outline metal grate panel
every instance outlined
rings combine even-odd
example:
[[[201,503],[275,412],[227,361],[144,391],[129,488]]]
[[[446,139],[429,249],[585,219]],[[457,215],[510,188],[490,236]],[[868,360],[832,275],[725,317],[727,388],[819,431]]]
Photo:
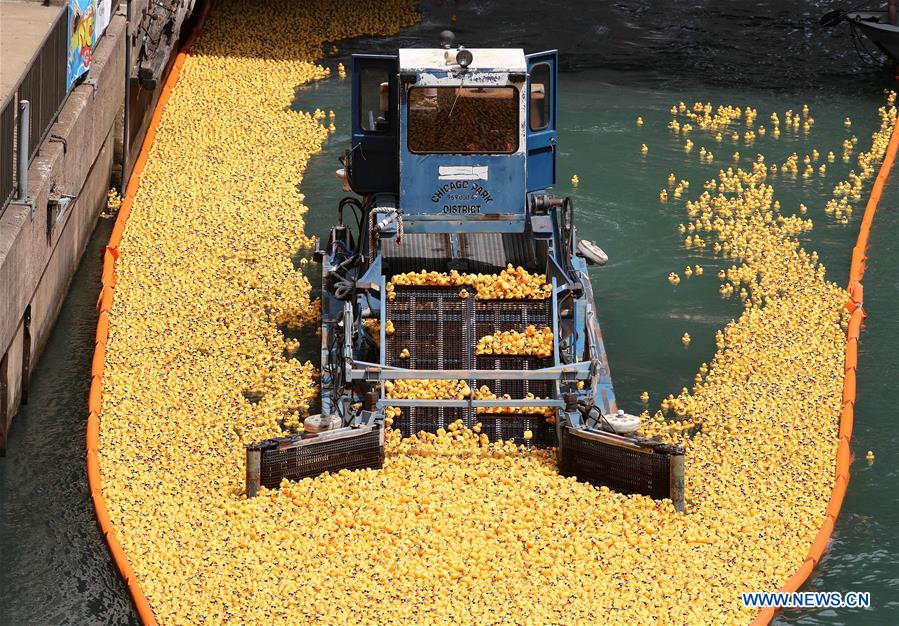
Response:
[[[255,448],[261,449],[260,485],[269,488],[277,488],[283,478],[295,481],[304,478],[316,476],[327,471],[331,472],[348,469],[379,468],[383,466],[384,456],[384,449],[381,437],[381,429],[376,427],[370,431],[338,439],[318,441],[297,436],[271,440],[257,444]]]
[[[670,498],[676,501],[683,498],[683,450],[672,446],[646,441],[641,451],[613,443],[612,437],[605,441],[580,435],[568,428],[564,428],[560,445],[559,471],[566,476],[573,476],[595,485],[602,485],[621,493],[646,495],[657,499]]]
[[[492,414],[477,414],[475,421],[481,423],[481,432],[487,434],[491,441],[501,439],[505,441],[512,440],[519,445],[555,446],[557,442],[555,425],[548,423],[542,414]],[[524,438],[524,432],[531,430],[532,437],[529,441]]]
[[[423,431],[430,432],[435,432],[440,428],[445,428],[460,418],[467,427],[471,427],[474,423],[471,418],[471,410],[467,407],[402,407],[402,414],[394,419],[394,427],[400,430],[405,438]]]
[[[475,381],[475,388],[479,390],[482,385],[486,385],[495,394],[499,397],[507,394],[514,399],[525,398],[528,392],[539,398],[550,398],[555,397],[554,388],[554,382],[550,380],[528,380],[523,378],[505,380],[493,379],[480,379]],[[552,359],[546,358],[493,355],[478,355],[476,359],[476,369],[481,370],[511,370],[528,371],[552,366]]]
[[[464,300],[459,297],[460,288],[408,287],[398,287],[395,300],[387,302],[387,319],[393,322],[395,334],[386,336],[385,355],[387,365],[417,369],[469,369],[473,367],[471,359],[473,296]],[[404,347],[411,353],[407,360],[399,357]]]
[[[386,317],[393,322],[395,334],[386,336],[384,361],[387,365],[412,369],[504,369],[525,371],[552,366],[553,358],[487,355],[475,355],[477,339],[484,335],[507,330],[523,331],[528,324],[551,326],[552,304],[550,300],[476,300],[472,288],[468,299],[459,298],[460,287],[396,287],[396,299],[387,302]],[[402,407],[401,414],[394,419],[394,426],[407,436],[423,431],[434,432],[460,418],[469,429],[480,421],[483,433],[492,439],[514,439],[518,444],[556,445],[555,427],[547,423],[544,416],[539,414],[477,414],[472,408],[440,407]],[[506,394],[515,399],[522,399],[529,392],[542,399],[555,397],[553,381],[540,381],[480,379],[467,381],[474,390],[485,384],[498,396]],[[523,433],[529,429],[534,436],[530,441],[524,440]],[[407,348],[411,355],[405,359],[399,356],[403,348]]]
[[[545,300],[477,301],[475,305],[475,345],[481,337],[511,330],[522,332],[529,325],[552,327],[552,306],[550,298]],[[486,384],[498,397],[507,394],[513,398],[523,398],[529,392],[540,398],[554,397],[554,385],[552,381],[503,380],[480,379],[476,383],[476,389]],[[553,366],[552,356],[547,358],[500,355],[475,355],[476,370],[505,369],[527,371]]]
[[[505,441],[514,440],[517,445],[556,446],[555,426],[548,423],[542,414],[479,414],[468,408],[442,407],[402,407],[400,416],[394,418],[394,426],[406,437],[422,432],[435,432],[440,428],[446,428],[456,420],[461,419],[466,427],[473,428],[476,424],[481,423],[480,432],[487,435],[492,442],[501,439]],[[531,430],[532,437],[529,441],[523,437],[526,430]]]

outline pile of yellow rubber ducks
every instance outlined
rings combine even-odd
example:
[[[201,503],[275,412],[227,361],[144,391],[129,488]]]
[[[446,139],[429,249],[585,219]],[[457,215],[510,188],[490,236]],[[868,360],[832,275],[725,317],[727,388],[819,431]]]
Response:
[[[476,414],[535,414],[542,415],[549,423],[555,423],[555,410],[553,407],[525,406],[493,406],[483,407],[476,407]],[[508,394],[504,394],[499,396],[492,392],[487,385],[483,385],[474,392],[474,399],[479,400],[512,400],[513,398]],[[529,391],[523,398],[514,398],[524,400],[543,400]]]
[[[387,397],[393,399],[421,399],[425,400],[440,399],[464,400],[472,395],[472,390],[464,380],[445,379],[400,379],[395,381],[385,381],[384,386]]]
[[[554,343],[552,329],[548,327],[543,327],[539,329],[533,325],[528,325],[524,332],[514,331],[503,331],[481,337],[478,341],[476,347],[476,355],[515,355],[543,357],[552,356]]]
[[[305,416],[317,391],[317,366],[288,357],[296,347],[283,330],[319,324],[307,281],[291,262],[298,248],[312,244],[303,232],[305,207],[297,182],[331,133],[330,115],[290,110],[298,85],[329,77],[330,71],[314,63],[331,41],[391,34],[419,19],[409,1],[311,2],[221,0],[188,58],[162,117],[121,246],[105,369],[98,454],[111,524],[160,623],[438,624],[728,624],[749,622],[755,612],[741,605],[738,590],[776,589],[797,569],[820,525],[831,489],[842,371],[844,290],[825,280],[823,267],[795,241],[804,223],[781,215],[759,168],[726,170],[686,206],[696,236],[745,269],[724,274],[746,292],[743,314],[718,334],[718,351],[694,387],[665,402],[678,417],[647,420],[646,431],[686,444],[688,515],[676,514],[670,502],[619,494],[559,476],[554,452],[494,442],[458,424],[405,439],[390,435],[384,469],[337,472],[244,497],[244,444],[278,436]],[[499,277],[458,284],[482,297],[547,297],[545,278],[508,267]],[[399,381],[384,384],[390,397],[468,398],[475,393],[464,381]]]
[[[448,272],[425,271],[404,273],[394,275],[386,286],[388,299],[394,299],[396,286],[460,287],[464,286],[473,287],[476,291],[475,299],[544,299],[550,297],[553,288],[546,281],[545,276],[531,273],[520,266],[516,267],[510,264],[498,274],[462,273],[455,270]],[[460,291],[460,297],[467,298],[467,290],[463,296]]]

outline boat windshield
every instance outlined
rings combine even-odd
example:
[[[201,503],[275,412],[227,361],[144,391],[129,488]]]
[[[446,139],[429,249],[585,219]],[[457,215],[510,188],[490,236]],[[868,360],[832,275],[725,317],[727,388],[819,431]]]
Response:
[[[422,86],[410,88],[408,100],[408,146],[410,151],[416,153],[515,153],[519,146],[519,107],[518,90],[514,87],[428,87]]]

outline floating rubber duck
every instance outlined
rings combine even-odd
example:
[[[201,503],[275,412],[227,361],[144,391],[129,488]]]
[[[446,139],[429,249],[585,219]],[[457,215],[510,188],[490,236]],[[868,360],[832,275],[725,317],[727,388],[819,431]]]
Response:
[[[688,265],[684,270],[684,275],[688,278],[692,277],[693,272],[692,267]]]
[[[671,272],[668,276],[668,282],[672,284],[673,285],[678,285],[680,281],[680,277],[674,272]]]
[[[640,395],[640,399],[643,404],[648,404],[650,397],[648,392],[647,391],[643,391]]]
[[[844,120],[843,123],[844,127],[848,128],[851,127],[852,123],[850,117],[847,116]]]
[[[691,338],[688,332],[685,332],[682,337],[681,339],[682,343],[685,347],[689,346],[691,342]]]
[[[668,198],[668,192],[666,189],[662,189],[659,193],[659,197],[661,202],[667,202]]]
[[[571,183],[573,187],[577,187],[579,183],[579,178],[576,174],[571,177]]]
[[[638,126],[642,126],[644,123],[643,118],[640,116],[639,115],[636,119],[636,125]]]
[[[672,172],[673,173],[669,173],[668,180],[667,178],[669,186],[673,186],[675,184],[676,180],[675,174]]]
[[[874,451],[868,450],[866,454],[866,459],[869,463],[874,461],[875,457],[875,456],[873,452]]]
[[[697,276],[702,276],[704,271],[702,266],[698,264],[694,266],[693,273]]]
[[[641,152],[644,156],[645,155],[647,154],[649,150],[646,144],[645,143],[641,145]]]

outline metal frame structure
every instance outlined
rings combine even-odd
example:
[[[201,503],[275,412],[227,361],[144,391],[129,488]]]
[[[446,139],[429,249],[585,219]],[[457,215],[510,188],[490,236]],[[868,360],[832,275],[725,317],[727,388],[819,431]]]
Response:
[[[556,199],[548,188],[556,181],[556,51],[525,56],[522,50],[401,50],[399,55],[356,55],[353,64],[353,144],[344,157],[343,179],[362,198],[349,197],[340,202],[337,223],[315,258],[322,263],[322,415],[339,417],[337,430],[278,441],[279,450],[288,450],[290,477],[297,477],[296,465],[317,472],[302,460],[315,447],[342,468],[353,460],[340,461],[332,444],[387,427],[386,408],[401,409],[394,422],[406,436],[420,429],[437,430],[460,418],[468,428],[483,421],[487,437],[510,439],[521,445],[558,445],[561,471],[626,492],[673,498],[683,507],[683,450],[650,441],[601,431],[617,407],[588,270],[588,257],[580,256],[571,199]],[[507,153],[413,153],[408,146],[409,91],[414,88],[489,87],[515,85],[519,100],[517,150]],[[477,294],[463,295],[458,286],[418,287],[388,284],[392,277],[418,267],[440,272],[500,272],[509,262],[544,277],[549,286],[545,298],[521,301],[480,299]],[[532,320],[552,329],[553,349],[551,357],[476,355],[478,337],[504,330],[522,330]],[[452,399],[402,399],[389,397],[388,382],[410,380],[463,380],[472,393]],[[531,93],[545,95],[550,88],[549,123],[533,130],[530,123]],[[371,71],[384,77],[374,96],[361,97],[361,73]],[[531,87],[530,68],[547,64],[551,83]],[[361,126],[363,101],[382,108],[368,113],[370,131]],[[478,399],[473,390],[486,383],[497,399]],[[356,229],[343,219],[347,206],[356,214]],[[522,389],[541,388],[540,398],[528,398]],[[371,467],[379,467],[384,454],[370,455]],[[470,211],[457,212],[451,202],[462,202]],[[498,388],[518,390],[507,400]],[[388,321],[403,330],[387,334]],[[377,336],[371,334],[369,321],[379,325]],[[436,95],[430,110],[441,112]],[[539,426],[538,438],[527,431]],[[399,345],[412,351],[401,356]],[[248,469],[258,462],[248,457]]]

